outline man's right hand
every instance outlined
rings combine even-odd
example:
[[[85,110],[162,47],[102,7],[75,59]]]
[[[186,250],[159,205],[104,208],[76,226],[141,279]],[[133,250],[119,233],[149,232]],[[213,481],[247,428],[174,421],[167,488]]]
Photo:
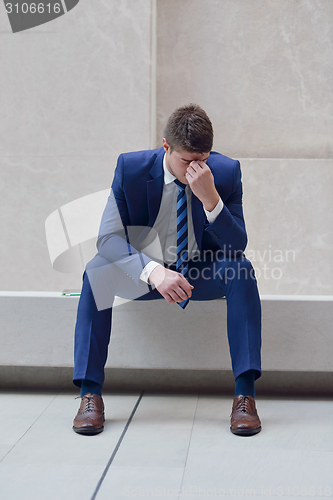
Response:
[[[165,268],[161,264],[153,269],[149,276],[148,280],[149,284],[154,284],[156,288],[168,303],[178,303],[191,297],[193,287],[182,274]]]

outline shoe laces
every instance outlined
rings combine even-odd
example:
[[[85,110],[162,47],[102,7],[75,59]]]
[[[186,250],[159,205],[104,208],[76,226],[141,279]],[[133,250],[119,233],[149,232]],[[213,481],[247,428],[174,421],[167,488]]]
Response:
[[[245,413],[250,413],[250,401],[249,396],[242,396],[244,397],[240,400],[235,408],[235,410],[239,410]]]
[[[93,395],[89,396],[86,395],[82,397],[82,400],[85,400],[85,406],[83,411],[81,412],[84,413],[93,412],[94,410],[94,402],[93,404],[94,397]],[[78,396],[76,399],[80,398],[80,396]]]
[[[94,397],[92,396],[85,396],[86,401],[87,399],[85,410],[85,412],[90,412],[94,411],[94,406],[93,401]]]

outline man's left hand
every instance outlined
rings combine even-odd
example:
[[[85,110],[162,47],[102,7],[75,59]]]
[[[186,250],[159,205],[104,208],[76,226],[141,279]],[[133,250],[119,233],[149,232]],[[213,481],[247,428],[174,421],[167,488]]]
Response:
[[[214,178],[212,173],[209,167],[205,162],[201,161],[192,161],[187,169],[187,173],[185,175],[186,178],[192,191],[197,197],[203,203],[204,209],[210,212],[215,208],[219,200],[219,195],[215,187]]]

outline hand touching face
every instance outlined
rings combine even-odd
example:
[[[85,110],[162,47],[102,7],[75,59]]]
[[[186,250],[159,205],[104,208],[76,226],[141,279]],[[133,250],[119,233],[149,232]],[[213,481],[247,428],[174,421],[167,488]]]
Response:
[[[213,174],[206,162],[209,158],[210,152],[202,153],[190,152],[183,149],[181,150],[172,150],[166,140],[163,138],[163,144],[166,154],[166,164],[169,171],[181,182],[189,185],[192,191],[200,200],[207,211],[212,211],[218,203],[219,197],[218,193],[215,187]]]
[[[190,187],[193,193],[200,199],[203,204],[204,208],[209,211],[213,210],[217,204],[219,200],[219,195],[215,187],[214,178],[212,173],[208,165],[203,161],[197,160],[190,163],[187,169],[185,176]]]

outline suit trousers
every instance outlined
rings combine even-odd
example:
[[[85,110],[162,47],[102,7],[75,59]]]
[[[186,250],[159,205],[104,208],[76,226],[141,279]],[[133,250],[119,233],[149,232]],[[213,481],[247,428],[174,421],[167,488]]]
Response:
[[[255,370],[255,379],[261,376],[261,305],[254,270],[249,260],[244,257],[238,258],[218,257],[211,253],[209,258],[199,261],[190,261],[187,279],[194,287],[190,301],[184,312],[184,322],[187,314],[191,314],[191,301],[203,301],[226,297],[227,305],[227,331],[234,378],[251,369]],[[163,299],[159,292],[141,280],[137,283],[119,267],[98,254],[87,264],[83,279],[83,285],[78,307],[75,334],[73,383],[80,387],[82,379],[92,380],[102,386],[104,382],[104,368],[107,358],[111,332],[112,314],[112,307],[115,295],[134,300],[148,300]],[[168,307],[179,307],[176,303]],[[220,305],[217,301],[216,308]]]

